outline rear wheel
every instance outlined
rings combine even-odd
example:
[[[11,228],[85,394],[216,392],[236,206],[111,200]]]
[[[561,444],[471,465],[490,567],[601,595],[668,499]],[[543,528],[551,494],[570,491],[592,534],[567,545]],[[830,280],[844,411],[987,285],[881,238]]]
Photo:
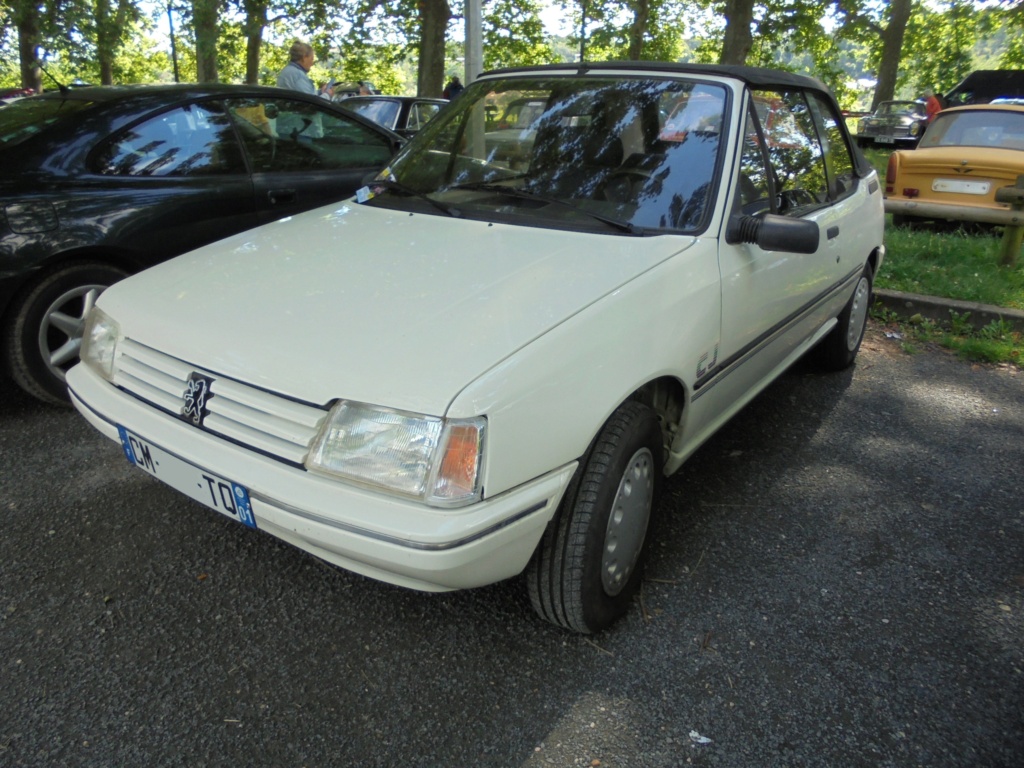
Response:
[[[103,290],[127,275],[124,271],[106,264],[92,262],[67,266],[45,274],[15,306],[12,324],[8,327],[5,347],[7,367],[16,383],[36,398],[54,404],[66,404],[68,400],[65,378],[66,373],[78,360],[86,316]]]
[[[550,524],[527,569],[527,583],[532,604],[541,617],[564,628],[583,633],[593,633],[607,627],[627,611],[641,582],[651,517],[661,477],[662,457],[662,436],[657,416],[649,407],[630,401],[619,408],[605,425],[578,470],[556,516]]]
[[[858,278],[851,298],[838,317],[838,323],[832,330],[815,348],[813,354],[814,359],[822,368],[832,371],[842,370],[852,365],[858,353],[864,335],[872,294],[872,283],[873,275],[870,265],[865,265],[862,275]]]

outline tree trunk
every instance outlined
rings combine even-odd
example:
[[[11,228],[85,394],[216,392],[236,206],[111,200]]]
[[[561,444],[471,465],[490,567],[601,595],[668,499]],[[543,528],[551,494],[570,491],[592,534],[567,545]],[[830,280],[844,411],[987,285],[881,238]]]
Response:
[[[628,50],[628,60],[637,61],[641,59],[646,31],[650,15],[650,0],[634,0],[634,17],[628,32],[629,45]]]
[[[417,96],[426,97],[440,97],[444,87],[445,38],[448,21],[451,17],[451,8],[446,0],[419,0],[418,5],[420,24],[420,37],[418,67]]]
[[[31,88],[38,92],[42,92],[42,72],[38,65],[39,53],[42,42],[40,27],[39,6],[32,2],[25,2],[19,7],[14,5],[15,23],[18,34],[18,42],[21,77],[21,87],[26,88]]]
[[[219,4],[218,0],[192,0],[193,18],[196,46],[197,81],[201,83],[212,82],[218,82],[217,51],[218,36]]]
[[[753,40],[751,31],[754,15],[754,0],[727,0],[724,14],[726,18],[726,25],[721,56],[719,63],[725,65],[745,65]]]
[[[267,23],[267,0],[247,0],[245,7],[246,16],[244,26],[246,37],[246,83],[252,85],[259,84],[259,69],[262,40],[262,35]]]
[[[905,32],[911,13],[911,0],[892,0],[890,7],[890,17],[888,25],[880,35],[883,44],[881,58],[878,68],[876,86],[871,107],[872,112],[881,101],[890,100],[894,97]]]
[[[112,18],[110,0],[95,0],[94,13],[96,28],[96,50],[100,71],[101,85],[113,85],[113,71],[115,58],[126,37],[125,28],[130,18],[134,16],[130,0],[118,0],[117,8]]]

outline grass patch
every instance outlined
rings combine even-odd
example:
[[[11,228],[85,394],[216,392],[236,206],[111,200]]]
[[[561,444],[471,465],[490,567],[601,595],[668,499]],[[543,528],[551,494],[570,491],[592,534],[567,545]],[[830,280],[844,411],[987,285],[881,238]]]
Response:
[[[952,350],[962,359],[993,364],[1011,364],[1024,368],[1024,334],[1011,328],[1008,324],[997,321],[980,330],[975,330],[960,317],[954,315],[951,323],[941,323],[919,316],[904,318],[878,305],[872,312],[873,318],[883,324],[888,337],[898,340],[903,351],[908,354],[916,354],[931,344],[936,344]]]
[[[887,215],[885,237],[887,251],[885,263],[874,284],[879,288],[987,304],[1024,311],[1024,257],[1019,258],[1016,267],[1001,267],[998,263],[1001,231],[975,232],[965,231],[934,231],[922,228],[895,228]],[[890,334],[899,338],[905,351],[912,354],[925,344],[936,343],[954,350],[965,359],[993,363],[1011,363],[1024,367],[1024,337],[1005,323],[995,322],[978,331],[954,312],[949,323],[940,324],[921,318],[900,318],[889,311],[876,309],[872,316],[885,324]],[[891,150],[868,147],[863,153],[883,178]]]
[[[1016,268],[1001,267],[998,263],[999,236],[988,234],[972,234],[960,231],[942,232],[897,228],[887,224],[885,238],[887,251],[886,260],[876,280],[876,287],[927,295],[983,303],[1000,307],[1024,310],[1024,259],[1019,259]]]

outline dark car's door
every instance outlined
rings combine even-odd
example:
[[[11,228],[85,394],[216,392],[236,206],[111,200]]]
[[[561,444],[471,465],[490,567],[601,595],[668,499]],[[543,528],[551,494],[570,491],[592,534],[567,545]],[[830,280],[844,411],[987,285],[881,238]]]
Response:
[[[396,148],[390,135],[328,107],[283,96],[273,98],[227,99],[226,106],[237,124],[252,170],[257,212],[261,221],[270,221],[349,196],[361,186],[366,175],[385,166]]]
[[[78,194],[66,196],[62,206],[75,209],[73,216],[61,214],[63,234],[82,242],[103,242],[135,252],[144,264],[153,263],[251,227],[258,223],[251,181],[229,118],[215,102],[182,106],[154,115],[110,137],[99,145],[89,158],[90,172],[74,183],[83,187]],[[101,237],[68,231],[72,229],[102,228]]]

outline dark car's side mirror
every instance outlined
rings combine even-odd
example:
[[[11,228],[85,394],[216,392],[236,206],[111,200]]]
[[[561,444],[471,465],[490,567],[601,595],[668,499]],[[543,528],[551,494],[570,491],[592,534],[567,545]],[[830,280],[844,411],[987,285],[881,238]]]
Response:
[[[726,233],[726,241],[731,244],[752,243],[764,250],[812,254],[817,251],[820,238],[820,231],[817,222],[773,214],[758,216],[735,214],[730,219]]]

